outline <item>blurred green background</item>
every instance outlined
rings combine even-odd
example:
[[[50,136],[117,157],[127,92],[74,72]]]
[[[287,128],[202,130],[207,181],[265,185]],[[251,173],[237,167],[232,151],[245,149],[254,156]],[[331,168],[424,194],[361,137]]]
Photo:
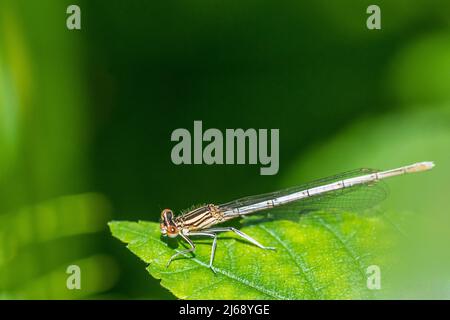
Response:
[[[168,207],[178,211],[193,204],[206,202],[221,203],[244,195],[261,193],[339,172],[364,166],[388,168],[425,160],[436,160],[437,168],[428,175],[401,178],[391,182],[391,196],[384,206],[389,210],[417,213],[426,221],[417,233],[427,240],[422,261],[430,261],[441,277],[429,281],[430,290],[419,287],[417,297],[450,297],[449,259],[445,245],[449,241],[450,121],[450,2],[433,0],[365,1],[242,1],[238,2],[184,1],[130,1],[4,0],[0,4],[0,298],[127,298],[164,299],[173,297],[148,275],[142,264],[109,235],[105,223],[110,220],[158,220],[162,208]],[[194,120],[202,120],[205,128],[280,128],[280,171],[276,176],[259,176],[259,166],[175,166],[170,159],[170,133],[177,128],[192,129]],[[82,272],[82,290],[66,290],[66,267],[72,264],[80,265]],[[368,30],[366,9],[371,3],[381,6],[382,30]],[[68,30],[66,9],[72,3],[81,7],[81,30]]]

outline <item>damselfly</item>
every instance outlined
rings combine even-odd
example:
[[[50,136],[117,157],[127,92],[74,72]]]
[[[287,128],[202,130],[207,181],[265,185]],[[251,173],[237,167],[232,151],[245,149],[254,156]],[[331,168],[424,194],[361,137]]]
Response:
[[[189,237],[194,236],[200,236],[212,238],[212,247],[210,257],[209,266],[214,272],[213,263],[217,242],[217,233],[230,231],[234,233],[262,249],[276,249],[272,247],[266,247],[248,235],[233,227],[212,227],[218,224],[236,218],[268,210],[280,210],[284,212],[295,212],[300,213],[305,211],[357,209],[369,208],[383,200],[386,194],[379,180],[409,173],[414,173],[429,170],[434,167],[434,162],[422,162],[386,171],[367,169],[360,169],[318,180],[292,188],[271,193],[243,198],[221,205],[207,204],[176,217],[170,209],[163,210],[161,214],[160,228],[162,235],[174,238],[179,236],[189,244],[190,248],[176,253],[168,261],[167,268],[176,257],[195,251],[195,245]]]

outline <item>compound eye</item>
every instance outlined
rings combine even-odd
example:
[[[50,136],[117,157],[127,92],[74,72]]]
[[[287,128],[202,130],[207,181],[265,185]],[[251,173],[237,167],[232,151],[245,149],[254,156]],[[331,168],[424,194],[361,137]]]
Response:
[[[173,226],[169,226],[168,230],[170,234],[171,233],[173,234],[176,233],[176,228]]]
[[[161,214],[161,218],[162,220],[166,219],[170,219],[169,220],[173,218],[173,214],[171,210],[169,209],[164,209]]]

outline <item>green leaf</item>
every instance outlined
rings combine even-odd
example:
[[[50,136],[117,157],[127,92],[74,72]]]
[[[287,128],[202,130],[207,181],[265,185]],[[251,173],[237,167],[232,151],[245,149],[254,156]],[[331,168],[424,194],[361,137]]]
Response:
[[[207,267],[211,248],[211,240],[196,239],[197,250],[193,256],[189,255],[175,261],[166,269],[166,263],[171,256],[183,247],[161,238],[159,224],[152,222],[144,222],[112,221],[109,225],[113,235],[127,244],[127,248],[148,264],[147,270],[154,277],[161,280],[161,284],[180,299],[345,299],[378,298],[376,291],[367,289],[367,268],[372,265],[377,265],[385,271],[390,256],[385,251],[393,245],[393,226],[381,215],[369,216],[350,213],[335,215],[318,215],[297,221],[276,220],[249,225],[240,229],[267,246],[275,246],[277,251],[263,250],[239,239],[232,233],[221,234],[218,240],[218,245],[214,265],[217,274]]]

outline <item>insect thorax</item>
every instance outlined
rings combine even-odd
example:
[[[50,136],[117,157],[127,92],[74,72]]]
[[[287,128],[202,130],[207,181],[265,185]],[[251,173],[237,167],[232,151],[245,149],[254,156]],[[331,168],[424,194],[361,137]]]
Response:
[[[215,224],[219,223],[223,221],[223,212],[215,204],[209,204],[190,211],[176,218],[176,222],[179,227],[191,230],[195,230],[204,229]]]

